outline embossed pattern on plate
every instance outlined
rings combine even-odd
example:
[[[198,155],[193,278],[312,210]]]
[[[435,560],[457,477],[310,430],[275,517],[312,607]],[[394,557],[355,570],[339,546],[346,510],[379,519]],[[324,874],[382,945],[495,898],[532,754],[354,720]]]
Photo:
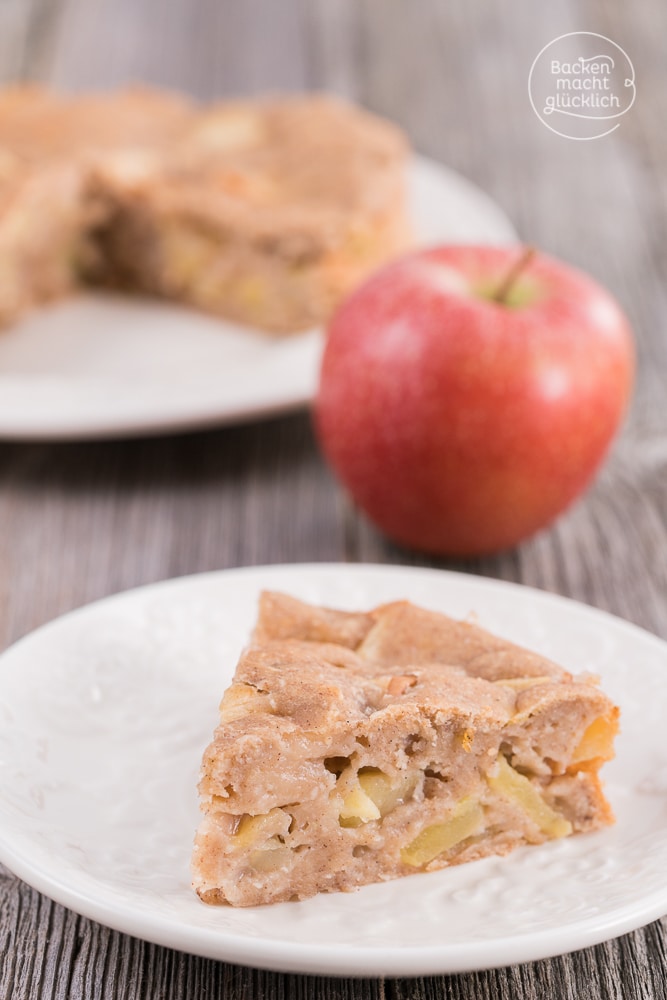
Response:
[[[440,571],[381,566],[309,565],[261,567],[190,577],[132,591],[84,608],[34,632],[0,657],[0,859],[30,884],[74,909],[111,926],[161,944],[220,959],[281,970],[344,975],[414,975],[475,969],[540,958],[585,946],[640,926],[667,911],[667,748],[663,736],[667,705],[667,645],[619,619],[558,597],[506,583]],[[460,617],[474,611],[483,626],[543,652],[573,670],[600,673],[606,691],[622,705],[622,726],[617,759],[605,769],[606,787],[619,821],[614,828],[427,875],[417,875],[349,894],[324,895],[305,902],[241,910],[201,904],[189,886],[189,854],[198,817],[195,786],[201,753],[215,725],[219,700],[251,627],[260,589],[279,588],[310,601],[358,609],[401,596]]]

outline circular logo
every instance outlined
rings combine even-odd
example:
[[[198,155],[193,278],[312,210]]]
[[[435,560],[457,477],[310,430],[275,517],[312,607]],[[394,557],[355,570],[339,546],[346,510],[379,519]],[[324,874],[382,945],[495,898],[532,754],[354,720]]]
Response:
[[[534,111],[545,126],[558,135],[577,140],[587,140],[600,138],[616,130],[620,124],[619,120],[634,104],[636,92],[634,67],[627,53],[615,42],[603,35],[583,31],[565,34],[548,43],[537,55],[531,67],[528,80],[529,98]]]

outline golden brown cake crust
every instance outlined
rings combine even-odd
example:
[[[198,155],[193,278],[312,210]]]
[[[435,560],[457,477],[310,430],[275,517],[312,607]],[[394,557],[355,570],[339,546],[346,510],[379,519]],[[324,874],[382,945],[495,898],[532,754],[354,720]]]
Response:
[[[204,900],[249,905],[355,886],[511,850],[515,846],[596,829],[613,821],[596,772],[612,754],[618,711],[593,682],[578,680],[549,661],[469,624],[400,601],[359,614],[312,607],[284,594],[263,594],[257,626],[221,704],[221,723],[204,755],[200,788],[204,817],[196,840],[193,865],[195,887]]]
[[[68,95],[51,91],[36,85],[17,85],[0,90],[0,148],[13,154],[24,162],[39,165],[58,160],[67,162],[96,153],[103,154],[138,148],[159,150],[172,146],[183,138],[196,120],[195,106],[185,98],[178,95],[143,87],[134,87],[123,91],[97,94]]]
[[[363,613],[356,614],[321,608],[315,608],[287,595],[264,591],[260,596],[258,618],[252,639],[254,645],[259,645],[268,640],[293,639],[305,642],[331,643],[354,649],[359,646],[375,622],[372,615]]]

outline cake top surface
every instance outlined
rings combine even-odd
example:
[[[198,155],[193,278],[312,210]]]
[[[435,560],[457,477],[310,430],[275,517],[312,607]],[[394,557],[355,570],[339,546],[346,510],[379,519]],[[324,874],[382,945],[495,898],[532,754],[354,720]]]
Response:
[[[194,106],[185,98],[171,93],[138,87],[117,92],[88,95],[67,95],[51,91],[36,85],[16,85],[0,91],[0,150],[13,155],[25,162],[37,164],[57,160],[71,160],[86,154],[115,151],[139,147],[149,149],[163,148],[179,141],[193,125],[196,119]]]
[[[365,727],[373,717],[427,717],[437,721],[447,718],[476,726],[502,726],[511,720],[557,703],[579,700],[594,702],[601,713],[612,704],[589,679],[578,680],[547,659],[493,635],[470,622],[461,622],[403,601],[383,605],[365,614],[312,607],[284,594],[265,593],[261,596],[258,620],[250,646],[241,657],[230,692],[245,690],[240,704],[228,693],[222,703],[222,723],[217,738],[229,743],[248,731],[258,735],[261,730],[302,731],[315,736],[340,727]]]
[[[373,670],[382,665],[398,668],[410,664],[438,664],[461,669],[470,675],[493,681],[527,677],[549,677],[555,681],[572,679],[570,674],[551,661],[488,632],[472,621],[458,621],[444,614],[419,607],[405,600],[385,604],[365,613],[340,611],[308,605],[286,594],[265,591],[260,597],[258,618],[252,639],[253,646],[277,639],[332,643],[352,649]]]

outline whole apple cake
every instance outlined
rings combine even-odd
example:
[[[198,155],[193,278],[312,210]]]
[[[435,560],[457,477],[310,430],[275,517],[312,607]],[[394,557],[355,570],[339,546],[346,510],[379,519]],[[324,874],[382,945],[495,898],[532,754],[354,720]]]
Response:
[[[36,87],[12,87],[0,93],[0,322],[6,325],[31,306],[87,284],[141,292],[178,301],[239,322],[285,333],[323,323],[341,298],[376,267],[404,249],[410,241],[406,195],[407,141],[398,129],[378,117],[330,97],[319,95],[238,101],[201,106],[171,94],[139,89],[98,96],[60,96]]]
[[[619,711],[591,678],[576,678],[545,658],[462,621],[399,600],[363,614],[312,607],[284,594],[264,593],[253,637],[220,704],[221,721],[204,755],[199,788],[203,818],[195,839],[193,859],[194,887],[204,902],[246,906],[308,897],[506,853],[515,848],[598,829],[614,821],[597,776],[601,765],[612,757]]]

